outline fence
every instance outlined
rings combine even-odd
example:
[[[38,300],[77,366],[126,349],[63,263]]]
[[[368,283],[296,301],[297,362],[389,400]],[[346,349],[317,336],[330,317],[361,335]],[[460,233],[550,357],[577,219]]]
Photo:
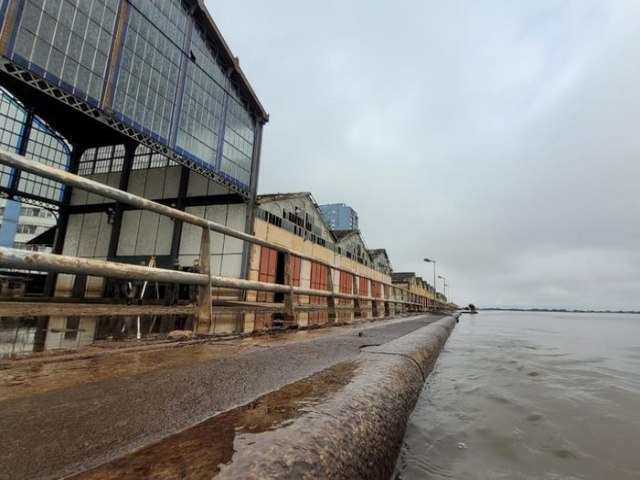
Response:
[[[79,274],[119,279],[192,285],[198,289],[196,305],[192,307],[164,307],[156,305],[123,306],[109,309],[109,315],[160,315],[169,311],[195,315],[194,329],[198,332],[206,331],[212,320],[212,287],[219,287],[235,289],[271,292],[285,294],[282,306],[275,305],[269,308],[283,311],[288,316],[295,316],[296,308],[311,308],[295,304],[295,297],[301,295],[327,298],[326,306],[314,305],[312,308],[328,310],[330,318],[335,318],[336,311],[351,308],[357,317],[361,312],[363,303],[369,302],[374,312],[390,313],[391,308],[414,311],[439,306],[430,302],[427,297],[389,283],[379,282],[384,285],[379,296],[360,295],[356,281],[361,275],[352,271],[277,244],[188,213],[68,172],[60,170],[0,149],[0,163],[27,172],[77,188],[141,209],[167,216],[175,220],[201,227],[200,273],[193,273],[134,265],[109,261],[19,250],[0,246],[0,267],[5,268],[56,273]],[[276,250],[285,255],[285,284],[271,283],[210,275],[210,231],[230,236],[252,244]],[[39,315],[55,314],[78,315],[80,311],[85,315],[104,315],[104,305],[61,306],[48,303],[18,307],[10,302],[0,302],[0,317],[12,315],[30,315],[26,309],[37,310]],[[328,290],[292,286],[291,264],[293,256],[327,267],[327,280]],[[336,292],[332,280],[332,271],[340,271],[354,275],[353,294]],[[353,306],[337,305],[336,301],[342,299],[353,301]],[[242,307],[248,311],[259,309],[260,305]]]

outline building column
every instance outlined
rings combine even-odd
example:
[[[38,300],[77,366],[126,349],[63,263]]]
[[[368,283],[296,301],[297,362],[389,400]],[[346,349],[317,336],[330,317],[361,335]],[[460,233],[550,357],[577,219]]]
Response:
[[[181,174],[179,186],[178,197],[176,203],[175,208],[181,211],[185,211],[185,199],[187,195],[188,185],[189,183],[190,169],[182,165],[181,170]],[[182,236],[183,222],[178,220],[174,220],[174,226],[172,236],[170,255],[172,263],[174,263],[178,260]]]
[[[52,253],[57,254],[62,254],[67,232],[69,217],[68,209],[73,191],[73,187],[66,185],[64,190],[56,228],[56,232],[52,249]],[[74,144],[71,149],[71,153],[69,169],[69,173],[77,174],[81,158],[86,150],[86,146],[78,144]],[[53,297],[55,293],[55,286],[57,277],[57,273],[48,273],[45,281],[44,292],[44,296]]]
[[[107,254],[107,259],[112,260],[116,257],[119,239],[121,231],[124,208],[124,203],[116,202],[114,209],[112,226],[109,244]],[[129,179],[137,144],[128,141],[125,145],[125,154],[118,188],[123,191],[128,191]]]

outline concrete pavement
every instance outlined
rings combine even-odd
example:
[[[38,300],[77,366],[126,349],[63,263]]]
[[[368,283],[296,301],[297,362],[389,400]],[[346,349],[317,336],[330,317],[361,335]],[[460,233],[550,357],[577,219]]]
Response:
[[[268,392],[276,390],[340,363],[352,361],[360,356],[360,347],[368,345],[382,345],[435,321],[439,316],[423,315],[337,329],[296,338],[295,334],[285,341],[257,341],[248,348],[230,348],[220,345],[222,351],[210,358],[200,358],[194,348],[193,362],[186,356],[173,368],[170,361],[160,370],[146,369],[143,373],[131,374],[129,369],[122,367],[123,377],[116,372],[91,383],[80,382],[59,389],[53,388],[0,402],[0,465],[0,479],[30,479],[55,478],[94,466],[168,436],[231,408],[244,404]],[[166,358],[174,354],[172,350],[165,350]],[[81,379],[83,371],[81,367],[75,374]]]

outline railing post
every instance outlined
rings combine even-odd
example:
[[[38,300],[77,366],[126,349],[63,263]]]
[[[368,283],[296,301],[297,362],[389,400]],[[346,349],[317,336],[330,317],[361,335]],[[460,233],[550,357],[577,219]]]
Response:
[[[210,262],[210,230],[203,226],[202,231],[200,257],[200,273],[208,275],[209,280],[208,284],[199,286],[198,289],[197,304],[198,308],[196,317],[195,333],[208,333],[212,323],[212,292]]]
[[[327,275],[327,288],[332,294],[331,296],[327,297],[328,309],[328,319],[329,323],[335,322],[336,316],[336,306],[335,297],[332,293],[335,293],[334,288],[332,272],[332,268],[328,266],[326,267]]]
[[[353,301],[354,311],[354,318],[360,318],[362,314],[361,311],[361,304],[359,298],[355,298]],[[353,274],[352,276],[353,286],[353,294],[359,297],[360,293],[359,292],[359,279],[357,275]]]
[[[369,281],[370,285],[370,296],[375,299],[372,302],[372,316],[377,319],[379,312],[378,305],[378,301],[376,295],[375,282],[372,280]]]
[[[385,316],[387,316],[387,317],[391,315],[390,308],[390,304],[389,302],[391,294],[391,288],[386,285],[383,285],[383,293],[385,298],[384,305]]]
[[[285,312],[285,320],[289,322],[296,323],[294,295],[291,291],[284,294]],[[293,266],[292,257],[290,253],[286,253],[284,257],[284,284],[292,288],[293,284],[293,277],[292,272]]]

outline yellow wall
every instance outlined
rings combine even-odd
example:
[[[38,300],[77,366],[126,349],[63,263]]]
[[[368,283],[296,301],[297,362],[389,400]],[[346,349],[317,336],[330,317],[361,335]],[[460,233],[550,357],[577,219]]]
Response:
[[[362,277],[379,282],[390,284],[392,280],[390,276],[363,265],[354,260],[345,257],[315,243],[308,241],[293,233],[268,223],[260,219],[256,219],[254,228],[255,236],[301,253],[305,255],[328,263],[337,268],[342,268]],[[259,276],[261,246],[252,245],[249,266],[248,280],[258,281]],[[311,261],[301,260],[300,286],[304,288],[310,288]],[[251,314],[245,314],[245,331],[251,331],[254,326],[255,315]],[[300,312],[296,314],[298,326],[306,326],[309,315],[305,312]],[[333,270],[333,282],[334,292],[339,292],[339,270]],[[246,296],[247,301],[256,301],[256,291],[249,291]],[[300,296],[297,303],[309,304],[309,296]],[[384,308],[380,307],[381,312],[380,316],[384,314]]]

